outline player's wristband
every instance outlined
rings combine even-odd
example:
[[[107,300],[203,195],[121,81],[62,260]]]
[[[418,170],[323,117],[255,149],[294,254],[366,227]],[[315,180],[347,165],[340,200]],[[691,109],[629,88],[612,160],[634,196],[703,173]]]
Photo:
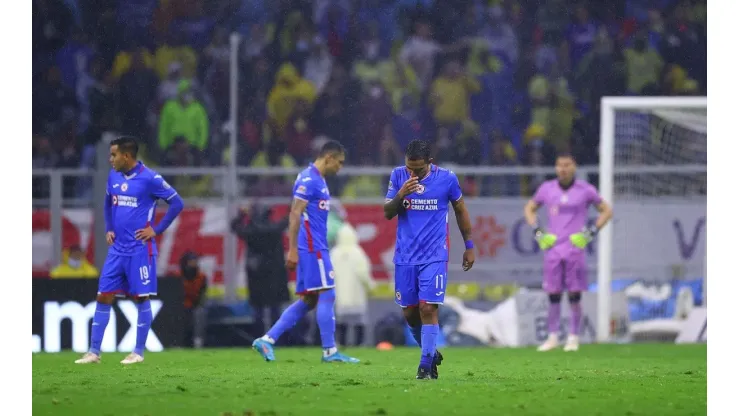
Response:
[[[599,231],[599,229],[594,225],[591,226],[587,228],[587,230],[590,234],[592,237],[597,235]]]
[[[472,249],[474,248],[474,244],[472,240],[469,240],[465,241],[465,246],[466,250]]]

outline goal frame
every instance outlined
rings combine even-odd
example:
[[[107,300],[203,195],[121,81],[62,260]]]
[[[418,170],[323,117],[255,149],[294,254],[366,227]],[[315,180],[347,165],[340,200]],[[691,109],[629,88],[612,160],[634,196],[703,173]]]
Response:
[[[707,97],[680,97],[603,97],[601,100],[599,164],[599,191],[602,197],[610,204],[614,204],[615,152],[615,132],[616,112],[625,110],[678,109],[684,109],[707,108]],[[611,294],[613,242],[613,227],[611,220],[599,233],[597,243],[597,305],[598,310],[597,319],[597,342],[603,343],[610,342]]]

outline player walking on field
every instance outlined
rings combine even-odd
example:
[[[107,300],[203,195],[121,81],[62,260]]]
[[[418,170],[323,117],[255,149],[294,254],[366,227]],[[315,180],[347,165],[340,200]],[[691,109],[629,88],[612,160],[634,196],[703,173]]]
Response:
[[[458,226],[465,242],[466,249],[463,256],[462,268],[465,272],[471,269],[475,260],[472,237],[472,227],[457,177],[450,171],[432,164],[430,145],[422,140],[413,140],[406,149],[405,166],[395,168],[392,172],[384,206],[385,217],[389,220],[398,215],[397,235],[394,259],[395,269],[395,291],[397,304],[403,308],[404,317],[421,349],[421,356],[416,379],[438,379],[438,368],[443,358],[440,352],[436,350],[436,340],[439,332],[438,307],[443,303],[446,288],[449,253],[448,222],[448,206],[452,203]]]
[[[100,276],[97,303],[92,325],[90,350],[75,362],[79,364],[99,363],[103,337],[111,314],[113,301],[116,296],[131,296],[137,305],[138,313],[135,350],[122,360],[120,364],[132,364],[144,361],[144,350],[152,322],[152,312],[149,297],[157,294],[157,283],[156,268],[157,250],[154,237],[167,229],[183,209],[183,202],[179,195],[161,176],[137,160],[138,146],[136,140],[130,137],[121,137],[112,142],[110,148],[110,161],[112,168],[109,174],[104,205],[107,243],[110,247]],[[163,219],[157,224],[153,224],[155,208],[159,199],[168,202],[169,207]]]
[[[595,187],[584,181],[575,179],[576,165],[574,158],[569,153],[558,156],[555,166],[557,178],[547,181],[540,185],[532,199],[528,201],[524,208],[524,215],[527,222],[534,230],[534,237],[544,254],[544,274],[543,289],[548,293],[550,304],[548,310],[548,338],[537,351],[549,351],[559,346],[559,332],[562,292],[567,291],[571,312],[569,333],[564,351],[577,351],[579,347],[579,336],[582,317],[581,292],[587,290],[588,283],[585,248],[612,216],[612,210],[608,203],[602,199]],[[548,214],[548,229],[543,228],[538,224],[537,211],[540,206],[546,206]],[[593,205],[600,213],[594,225],[587,226],[588,208]]]
[[[285,332],[293,327],[310,310],[317,308],[316,318],[319,328],[323,351],[322,362],[339,362],[358,363],[358,359],[347,356],[338,352],[335,342],[335,318],[334,314],[335,292],[334,273],[330,259],[327,241],[327,226],[331,197],[324,176],[336,174],[342,168],[345,158],[345,151],[341,144],[335,141],[329,141],[323,146],[317,159],[297,176],[293,190],[293,200],[289,218],[289,249],[285,265],[290,271],[297,267],[296,286],[296,293],[302,297],[287,308],[272,328],[262,337],[253,342],[252,347],[267,361],[274,361],[274,343]]]

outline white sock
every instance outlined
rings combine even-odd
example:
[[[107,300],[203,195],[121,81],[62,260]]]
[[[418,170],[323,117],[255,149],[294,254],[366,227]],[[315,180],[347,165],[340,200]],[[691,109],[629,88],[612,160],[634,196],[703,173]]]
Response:
[[[331,347],[333,348],[327,348],[323,350],[324,357],[327,357],[334,354],[338,351],[336,347]]]
[[[276,341],[267,335],[264,335],[260,338],[265,341],[266,341],[271,344],[274,344],[275,342]]]

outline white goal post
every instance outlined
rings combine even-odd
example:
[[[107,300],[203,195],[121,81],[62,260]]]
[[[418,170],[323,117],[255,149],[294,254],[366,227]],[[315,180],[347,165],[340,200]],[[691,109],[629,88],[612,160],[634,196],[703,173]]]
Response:
[[[702,194],[706,208],[706,117],[707,97],[603,97],[601,103],[600,141],[599,191],[606,201],[615,206],[615,219],[620,217],[619,209],[620,199],[640,203],[647,201],[659,206],[667,199],[666,205],[672,206],[671,198],[684,200],[696,197],[700,209]],[[615,268],[619,269],[622,265],[614,263],[615,241],[615,226],[621,232],[625,232],[617,220],[616,224],[610,223],[599,233],[597,244],[597,256],[598,311],[597,342],[612,342],[612,322],[611,287]],[[667,259],[654,259],[656,265]]]

